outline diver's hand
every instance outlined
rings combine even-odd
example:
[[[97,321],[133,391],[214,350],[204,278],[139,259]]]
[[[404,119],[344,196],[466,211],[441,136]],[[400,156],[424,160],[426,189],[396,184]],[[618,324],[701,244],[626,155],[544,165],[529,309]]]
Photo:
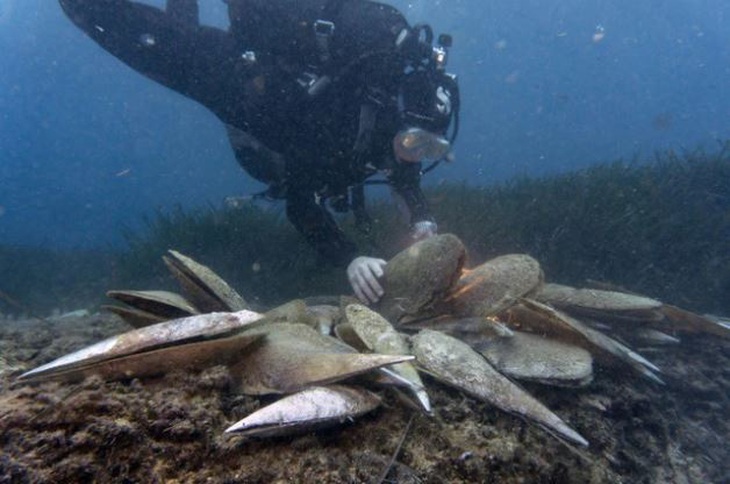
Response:
[[[417,242],[418,241],[430,238],[431,237],[437,235],[438,231],[437,223],[430,221],[421,221],[415,223],[412,230],[411,235],[412,239]]]
[[[364,256],[356,257],[348,266],[347,271],[348,278],[355,294],[359,300],[366,304],[376,303],[383,295],[384,291],[378,280],[383,274],[383,268],[386,264],[386,260]]]

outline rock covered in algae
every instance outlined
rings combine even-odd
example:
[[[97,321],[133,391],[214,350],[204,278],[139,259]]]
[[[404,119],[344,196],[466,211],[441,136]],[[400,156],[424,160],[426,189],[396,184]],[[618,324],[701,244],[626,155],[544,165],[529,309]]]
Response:
[[[413,320],[433,314],[459,277],[466,255],[466,250],[462,242],[453,234],[441,234],[416,243],[392,258],[385,267],[383,281],[385,295],[377,307],[378,312],[394,324]]]

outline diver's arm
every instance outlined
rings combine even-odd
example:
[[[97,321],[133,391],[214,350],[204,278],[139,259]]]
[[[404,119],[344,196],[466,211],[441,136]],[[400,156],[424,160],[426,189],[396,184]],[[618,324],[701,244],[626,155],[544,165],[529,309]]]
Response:
[[[196,2],[189,0],[172,0],[168,2],[168,12],[159,9],[125,0],[58,0],[66,14],[75,24],[104,49],[140,73],[182,94],[198,101],[217,112],[225,108],[225,103],[235,103],[236,99],[223,99],[222,93],[237,92],[228,86],[234,82],[239,66],[231,37],[223,30],[198,25]]]
[[[421,165],[418,163],[399,163],[390,175],[389,180],[394,191],[403,201],[408,210],[411,225],[415,227],[420,222],[427,222],[434,223],[435,221],[431,213],[427,202],[420,186],[421,174]]]
[[[358,256],[355,244],[349,240],[336,224],[332,216],[311,191],[297,190],[289,185],[287,192],[286,207],[287,217],[298,231],[317,252],[321,258],[337,266],[347,266],[347,276],[355,294],[365,305],[377,302],[384,293],[382,286],[378,280],[383,274],[383,269],[386,264],[386,260],[365,256]]]
[[[287,189],[286,210],[287,217],[297,230],[318,253],[323,259],[337,266],[345,266],[357,256],[357,247],[342,231],[337,225],[332,216],[320,202],[312,191],[304,190],[298,190],[290,185]]]

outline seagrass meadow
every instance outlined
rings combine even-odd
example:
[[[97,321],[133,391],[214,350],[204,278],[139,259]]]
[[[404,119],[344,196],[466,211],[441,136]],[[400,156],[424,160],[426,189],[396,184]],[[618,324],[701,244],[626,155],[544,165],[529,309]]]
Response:
[[[524,252],[538,259],[552,279],[583,286],[587,280],[606,282],[702,312],[730,314],[730,182],[730,143],[715,152],[666,153],[649,162],[619,161],[547,178],[521,178],[487,188],[447,182],[426,192],[442,232],[456,233],[469,249],[472,265],[503,253]],[[341,271],[320,263],[279,211],[246,205],[238,209],[205,208],[191,211],[176,209],[148,216],[140,230],[126,231],[127,244],[125,250],[77,251],[0,246],[0,313],[13,314],[32,312],[42,315],[54,309],[67,310],[98,304],[111,287],[169,287],[171,283],[158,258],[171,247],[214,267],[253,302],[268,306],[296,297],[336,293],[345,281]],[[388,201],[376,201],[368,208],[374,221],[370,233],[359,233],[346,217],[343,227],[358,241],[363,253],[389,258],[401,249],[408,233]]]

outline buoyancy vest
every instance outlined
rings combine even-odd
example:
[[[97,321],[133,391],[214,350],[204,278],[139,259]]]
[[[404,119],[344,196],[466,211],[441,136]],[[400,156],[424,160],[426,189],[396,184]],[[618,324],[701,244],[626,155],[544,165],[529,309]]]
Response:
[[[313,71],[335,75],[359,59],[380,54],[397,53],[396,40],[409,26],[403,15],[395,7],[367,0],[228,0],[230,24],[230,30],[243,50],[251,50],[261,62],[269,63],[273,62],[289,67],[293,71]]]

